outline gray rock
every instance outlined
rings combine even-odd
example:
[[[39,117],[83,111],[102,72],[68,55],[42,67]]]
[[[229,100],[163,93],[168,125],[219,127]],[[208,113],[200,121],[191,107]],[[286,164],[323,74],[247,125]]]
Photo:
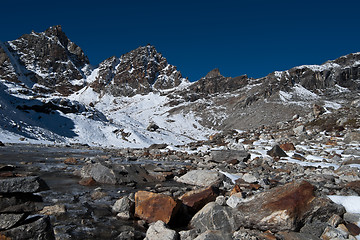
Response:
[[[232,238],[230,234],[226,234],[220,231],[211,231],[209,230],[201,234],[193,240],[231,240]]]
[[[0,230],[5,230],[10,228],[22,221],[26,218],[26,214],[24,213],[17,214],[9,213],[3,213],[1,214],[0,215]]]
[[[246,152],[248,151],[234,150],[215,150],[211,151],[211,157],[212,161],[217,162],[222,162],[235,159],[241,162],[246,162],[250,157],[250,153]]]
[[[41,210],[43,206],[42,201],[42,197],[37,195],[29,194],[16,194],[9,196],[0,196],[0,213],[10,213],[8,212],[14,213],[31,212],[35,212]]]
[[[360,214],[358,213],[350,213],[346,212],[343,217],[344,221],[352,223],[355,223],[360,222]]]
[[[320,238],[325,229],[328,225],[327,223],[316,221],[317,222],[313,222],[305,224],[300,230],[301,233],[304,233],[312,235],[316,237]]]
[[[218,172],[209,170],[194,170],[187,172],[187,173],[176,180],[178,182],[199,186],[201,186],[205,187],[213,185],[218,184],[223,180],[224,176]]]
[[[200,232],[204,232],[208,230],[213,230],[217,231],[218,230],[225,233],[231,233],[237,229],[231,208],[226,206],[221,206],[213,202],[211,202],[206,205],[198,212],[194,216],[190,222],[190,226],[196,229],[200,230]]]
[[[134,202],[133,202],[126,196],[124,196],[124,197],[116,201],[112,208],[113,211],[117,213],[117,217],[124,219],[129,219],[132,217],[134,210]]]
[[[190,229],[192,230],[182,231],[179,232],[180,238],[180,240],[192,240],[196,238],[199,234],[198,230],[194,229]]]
[[[167,227],[163,221],[160,220],[156,222],[152,224],[151,224],[146,233],[146,238],[143,240],[176,240],[178,237],[178,233],[175,231],[168,228]]]
[[[50,222],[50,220],[48,216],[39,216],[28,219],[21,225],[17,227],[1,232],[1,234],[14,240],[30,239],[35,240],[55,240],[54,232]]]
[[[296,136],[298,136],[304,133],[305,131],[305,127],[302,125],[299,126],[294,128],[293,131]]]
[[[94,163],[96,164],[89,164],[84,166],[81,170],[81,176],[82,178],[91,177],[97,182],[101,183],[110,184],[115,184],[117,183],[117,179],[115,174],[113,170],[99,163]]]
[[[360,132],[359,132],[351,131],[353,132],[346,133],[344,137],[344,142],[347,143],[354,142],[352,141],[360,142]]]
[[[19,178],[14,178],[4,179],[0,180],[0,193],[35,193],[37,192],[49,190],[49,188],[47,184],[41,178],[37,177],[17,177]]]
[[[242,177],[243,180],[249,183],[253,183],[258,182],[258,178],[254,176],[255,175],[249,173],[245,173]]]

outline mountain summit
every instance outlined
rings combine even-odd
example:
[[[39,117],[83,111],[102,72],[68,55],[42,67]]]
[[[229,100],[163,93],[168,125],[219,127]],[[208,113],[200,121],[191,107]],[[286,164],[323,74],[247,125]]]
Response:
[[[109,93],[115,96],[132,96],[136,94],[146,94],[152,91],[168,89],[176,87],[182,83],[187,81],[176,68],[175,66],[168,64],[167,60],[156,50],[154,46],[149,45],[141,47],[123,55],[119,58],[113,57],[107,59],[99,64],[98,73],[91,85],[95,92]]]
[[[37,91],[49,93],[56,92],[67,95],[76,91],[83,87],[85,83],[84,80],[89,72],[89,61],[82,49],[74,43],[70,41],[62,30],[61,26],[54,26],[41,33],[32,32],[31,34],[25,34],[16,40],[7,42],[0,45],[0,54],[2,61],[0,61],[0,77],[14,82],[20,81]]]

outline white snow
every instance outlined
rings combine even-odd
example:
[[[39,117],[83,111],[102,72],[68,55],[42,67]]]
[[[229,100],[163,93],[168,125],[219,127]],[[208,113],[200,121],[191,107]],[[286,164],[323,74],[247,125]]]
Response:
[[[359,213],[360,215],[360,196],[346,196],[332,195],[327,196],[334,202],[341,205],[345,207],[346,211],[350,213]]]

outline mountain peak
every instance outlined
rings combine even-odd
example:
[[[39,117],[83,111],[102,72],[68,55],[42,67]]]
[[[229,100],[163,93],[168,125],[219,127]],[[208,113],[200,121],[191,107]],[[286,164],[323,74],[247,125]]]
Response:
[[[219,70],[220,69],[216,68],[214,69],[207,73],[208,74],[204,77],[207,78],[212,78],[221,77],[225,77],[221,75]]]

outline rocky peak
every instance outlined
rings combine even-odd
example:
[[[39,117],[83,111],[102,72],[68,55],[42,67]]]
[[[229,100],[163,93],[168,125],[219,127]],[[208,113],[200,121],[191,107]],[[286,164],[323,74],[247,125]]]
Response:
[[[109,58],[99,65],[99,72],[95,82],[92,85],[95,91],[100,92],[107,92],[115,96],[132,96],[136,94],[146,94],[152,91],[173,88],[181,84],[181,82],[186,81],[177,70],[175,66],[168,64],[167,59],[160,53],[156,50],[154,46],[149,45],[138,48],[123,55],[119,59],[113,58]]]
[[[206,78],[212,78],[221,77],[225,77],[221,75],[219,70],[220,69],[216,68],[212,70],[208,73],[207,74],[205,77]]]
[[[35,90],[49,93],[56,92],[66,95],[78,90],[84,86],[86,75],[85,68],[89,66],[89,61],[81,48],[74,43],[70,41],[62,30],[61,25],[48,28],[45,32],[37,33],[33,31],[31,34],[26,34],[15,40],[2,44],[4,64],[1,64],[0,71],[10,76],[9,69],[11,69],[9,62],[14,70],[12,75],[17,75],[17,79],[11,79],[14,81],[29,82],[33,84],[26,84],[26,86],[31,87]]]

